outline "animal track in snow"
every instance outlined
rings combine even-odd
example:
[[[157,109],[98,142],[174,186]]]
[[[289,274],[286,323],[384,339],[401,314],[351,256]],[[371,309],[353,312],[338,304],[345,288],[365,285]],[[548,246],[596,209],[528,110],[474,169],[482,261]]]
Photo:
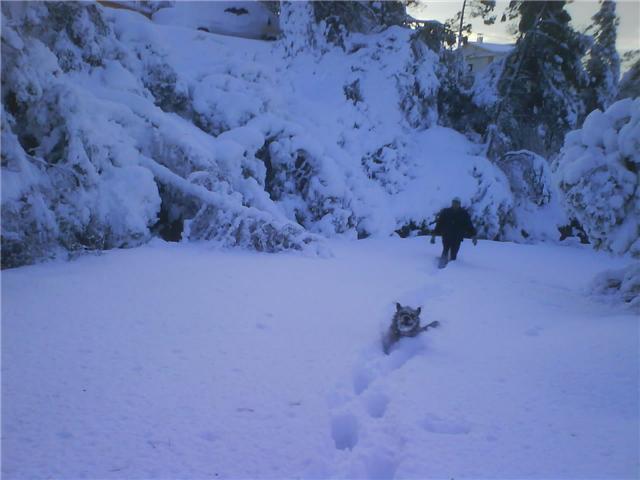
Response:
[[[359,428],[357,419],[352,413],[343,413],[333,417],[331,424],[331,434],[337,449],[342,450],[352,450],[357,445],[359,438]]]
[[[389,354],[389,368],[392,370],[397,370],[406,364],[406,363],[425,350],[425,346],[422,339],[418,337],[414,338],[404,338],[399,341],[395,349]]]
[[[353,390],[356,395],[362,394],[369,386],[375,378],[375,375],[371,368],[370,368],[365,365],[362,365],[355,368],[352,379],[353,385]]]
[[[389,403],[389,399],[387,395],[382,392],[372,392],[364,397],[365,406],[366,410],[370,417],[375,418],[382,418],[385,414]]]
[[[393,479],[397,470],[399,463],[391,454],[378,448],[373,451],[372,454],[365,459],[365,468],[368,479]]]

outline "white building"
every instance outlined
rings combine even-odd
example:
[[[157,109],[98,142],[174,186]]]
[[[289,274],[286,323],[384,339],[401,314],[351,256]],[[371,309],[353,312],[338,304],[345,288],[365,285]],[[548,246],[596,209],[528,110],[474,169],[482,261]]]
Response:
[[[500,44],[483,42],[483,36],[479,35],[477,42],[468,42],[460,48],[462,52],[467,69],[467,72],[475,75],[487,68],[493,62],[507,56],[515,46],[512,44]]]

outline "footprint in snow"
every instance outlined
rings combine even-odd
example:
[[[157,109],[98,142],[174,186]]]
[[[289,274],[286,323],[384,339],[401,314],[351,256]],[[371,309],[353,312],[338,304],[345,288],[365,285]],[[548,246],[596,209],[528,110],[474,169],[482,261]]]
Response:
[[[378,419],[384,417],[385,414],[390,401],[389,397],[384,393],[379,391],[377,392],[372,392],[368,394],[363,398],[366,411],[370,417]]]
[[[359,438],[359,427],[357,418],[351,413],[346,413],[338,414],[333,417],[331,423],[331,433],[336,449],[343,450],[352,450],[357,445]]]
[[[377,447],[370,455],[365,458],[365,469],[367,477],[366,478],[374,480],[377,479],[394,479],[399,463],[392,453]]]
[[[359,395],[363,393],[370,385],[375,379],[377,375],[374,369],[371,365],[361,364],[354,369],[352,377],[352,381],[353,391],[355,395]]]

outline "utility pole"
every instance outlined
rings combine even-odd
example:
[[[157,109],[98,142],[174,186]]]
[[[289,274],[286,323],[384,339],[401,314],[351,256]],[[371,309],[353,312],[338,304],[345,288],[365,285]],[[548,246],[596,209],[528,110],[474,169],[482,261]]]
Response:
[[[464,17],[465,8],[467,0],[463,0],[463,4],[461,12],[460,22],[459,26],[458,43],[457,45],[458,49],[461,47],[462,39],[462,32]]]

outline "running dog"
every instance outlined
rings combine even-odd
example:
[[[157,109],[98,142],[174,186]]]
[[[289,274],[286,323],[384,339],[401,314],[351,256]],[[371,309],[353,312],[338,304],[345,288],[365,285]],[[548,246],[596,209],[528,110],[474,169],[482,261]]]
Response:
[[[434,321],[424,326],[420,326],[420,320],[421,306],[416,309],[396,303],[396,311],[393,317],[391,325],[382,340],[384,353],[388,355],[392,346],[396,343],[403,337],[414,337],[429,328],[433,328],[439,325],[439,321]]]

